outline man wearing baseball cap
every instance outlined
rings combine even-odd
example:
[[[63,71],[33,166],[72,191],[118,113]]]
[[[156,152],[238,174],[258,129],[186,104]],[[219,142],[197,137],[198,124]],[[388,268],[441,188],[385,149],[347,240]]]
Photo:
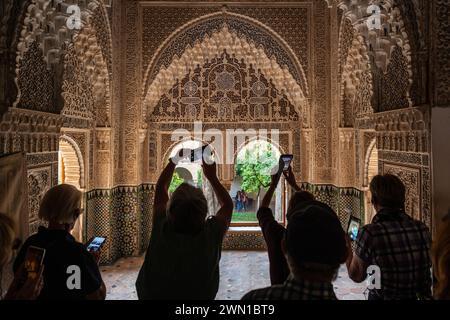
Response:
[[[282,284],[252,291],[243,296],[243,300],[337,300],[332,283],[336,277],[340,265],[346,261],[347,254],[346,235],[335,212],[327,205],[318,201],[307,201],[300,206],[291,215],[282,244],[282,248],[288,262],[289,268],[291,273],[287,280]]]

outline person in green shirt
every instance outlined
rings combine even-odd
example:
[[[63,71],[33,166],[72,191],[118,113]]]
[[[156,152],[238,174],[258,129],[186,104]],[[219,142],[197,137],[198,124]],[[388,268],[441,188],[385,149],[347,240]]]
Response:
[[[163,171],[156,185],[153,216],[153,227],[151,237],[144,261],[139,273],[136,283],[137,295],[140,300],[153,299],[176,300],[211,300],[215,298],[219,285],[219,264],[223,239],[230,225],[233,208],[233,202],[227,191],[220,183],[216,173],[216,164],[201,163],[204,175],[209,181],[221,206],[215,215],[207,217],[208,208],[206,199],[201,189],[186,183],[181,184],[173,193],[169,199],[168,189],[176,166],[175,162],[172,158]]]

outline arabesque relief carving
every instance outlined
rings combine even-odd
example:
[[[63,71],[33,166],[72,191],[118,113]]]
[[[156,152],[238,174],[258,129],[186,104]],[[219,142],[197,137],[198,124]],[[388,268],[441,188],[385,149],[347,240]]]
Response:
[[[294,154],[294,170],[304,187],[337,210],[342,222],[347,218],[343,210],[349,208],[364,217],[369,172],[394,173],[404,181],[408,190],[407,211],[431,225],[431,130],[428,105],[448,106],[448,3],[440,0],[433,7],[425,0],[336,0],[230,3],[199,1],[194,3],[172,2],[78,0],[35,0],[15,2],[6,0],[0,30],[0,49],[7,54],[0,62],[1,105],[0,112],[0,153],[25,152],[27,156],[32,231],[40,224],[36,217],[38,202],[43,193],[58,181],[58,155],[60,138],[64,133],[75,142],[83,159],[79,180],[87,194],[86,237],[99,231],[111,237],[104,262],[111,262],[123,255],[137,254],[144,250],[151,224],[153,185],[174,142],[169,138],[174,129],[193,130],[193,121],[202,121],[203,130],[252,129],[279,130],[279,149]],[[261,248],[261,238],[252,232],[228,237],[226,247]],[[77,5],[80,9],[80,28],[67,28],[68,5]],[[379,5],[379,28],[371,28],[367,23],[373,13],[366,12],[370,5]],[[231,167],[219,170],[222,180],[229,186],[234,174]],[[436,37],[429,37],[430,16],[436,16]],[[429,66],[431,49],[440,66]],[[430,73],[437,78],[432,91],[428,82]],[[377,153],[376,161],[369,159],[374,149]]]

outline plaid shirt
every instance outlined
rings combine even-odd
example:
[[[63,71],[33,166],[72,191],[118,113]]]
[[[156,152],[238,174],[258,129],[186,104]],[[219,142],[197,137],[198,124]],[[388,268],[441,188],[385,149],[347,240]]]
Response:
[[[431,296],[431,262],[429,254],[431,243],[430,233],[426,225],[409,217],[406,213],[384,209],[375,216],[371,224],[362,227],[356,242],[356,255],[368,265],[377,265],[381,272],[381,290],[370,290],[369,294],[371,298],[394,299],[417,299],[417,294]]]
[[[314,282],[303,280],[299,281],[293,279],[292,275],[282,284],[252,291],[246,294],[241,300],[337,300],[336,296],[334,292],[332,283]]]

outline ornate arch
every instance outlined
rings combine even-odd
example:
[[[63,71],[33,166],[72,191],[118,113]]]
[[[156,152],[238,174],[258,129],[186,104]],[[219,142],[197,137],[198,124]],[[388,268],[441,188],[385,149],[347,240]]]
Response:
[[[92,27],[87,26],[78,34],[74,38],[74,42],[69,47],[65,56],[64,67],[64,74],[62,87],[63,91],[62,95],[65,101],[64,107],[62,113],[68,117],[75,117],[87,120],[95,120],[97,126],[109,126],[110,122],[110,76],[105,58],[97,37],[97,32]]]
[[[103,57],[108,68],[109,73],[112,74],[112,38],[111,23],[109,19],[108,13],[105,5],[101,5],[97,7],[96,12],[92,15],[91,20],[91,25],[95,30],[97,41],[99,45],[103,55]]]
[[[270,79],[269,81],[266,76],[257,70],[224,51],[221,55],[215,57],[201,66],[197,66],[193,71],[189,71],[182,79],[175,79],[176,84],[163,92],[161,97],[154,96],[158,101],[147,120],[151,122],[186,122],[199,121],[219,123],[242,123],[250,121],[263,122],[273,122],[296,123],[303,117],[289,100],[286,92],[278,90]]]
[[[60,139],[60,150],[63,151],[63,158],[65,162],[78,162],[79,172],[76,172],[76,168],[66,167],[65,174],[74,176],[79,177],[79,186],[82,190],[86,187],[85,182],[85,172],[84,161],[82,153],[76,141],[69,136],[65,135],[61,135],[59,139]]]
[[[280,153],[281,154],[283,154],[288,153],[287,148],[289,146],[282,146],[279,141],[276,141],[270,137],[265,136],[267,137],[262,138],[258,136],[258,137],[253,138],[245,141],[238,146],[236,146],[236,150],[234,152],[233,159],[237,160],[236,159],[240,151],[253,141],[258,140],[262,140],[276,147]]]
[[[342,60],[344,64],[341,69],[341,90],[340,127],[353,127],[356,118],[373,113],[372,101],[373,93],[373,79],[369,55],[365,41],[361,35],[355,35],[350,43],[345,56]],[[344,55],[344,52],[340,52],[341,56]]]
[[[94,12],[98,7],[103,5],[100,0],[77,0],[67,4],[65,0],[60,1],[50,0],[31,0],[26,10],[25,18],[21,27],[20,38],[17,46],[18,52],[17,62],[23,58],[23,54],[27,51],[29,46],[33,41],[37,41],[44,54],[44,58],[48,65],[58,63],[66,48],[67,44],[71,42],[73,37],[80,30],[67,28],[66,23],[67,18],[72,14],[67,14],[67,8],[71,5],[78,5],[81,12],[82,28],[90,24],[91,18]]]
[[[393,0],[386,0],[382,2],[371,0],[364,0],[360,1],[356,4],[351,0],[336,0],[338,6],[343,12],[342,21],[349,20],[354,27],[355,33],[362,36],[366,44],[368,54],[376,67],[382,70],[384,74],[388,73],[396,48],[400,49],[403,56],[406,61],[406,69],[408,86],[406,89],[408,107],[413,105],[410,97],[413,80],[413,76],[411,60],[411,48],[408,36],[400,9],[396,5]],[[367,8],[372,4],[377,4],[381,9],[380,15],[381,21],[381,29],[368,30],[367,22],[368,17]]]
[[[248,17],[228,12],[217,12],[194,20],[177,29],[158,49],[151,61],[144,77],[143,98],[144,102],[143,115],[149,114],[163,92],[174,85],[177,79],[182,79],[189,71],[219,55],[224,51],[233,56],[259,69],[280,89],[284,89],[293,105],[300,110],[306,109],[307,99],[309,92],[306,78],[300,63],[287,44],[274,32],[259,22]]]
[[[377,150],[377,142],[375,137],[370,143],[366,151],[364,162],[364,170],[363,183],[363,187],[368,187],[370,182],[369,179],[369,174],[371,162],[373,154],[374,151]],[[377,159],[378,161],[378,156]]]
[[[17,45],[16,68],[16,74],[15,81],[18,92],[16,99],[13,105],[17,106],[21,97],[21,91],[18,81],[21,64],[24,56],[34,43],[41,51],[48,70],[54,66],[66,61],[67,53],[75,46],[77,53],[87,57],[89,64],[86,69],[95,69],[89,71],[93,88],[106,90],[106,103],[109,114],[109,74],[106,67],[105,60],[111,60],[111,32],[106,9],[100,0],[79,0],[68,3],[64,0],[60,1],[50,0],[31,0],[25,8],[24,19],[19,29],[20,35]],[[74,4],[80,6],[82,25],[80,30],[67,28],[66,21],[70,14],[66,13],[68,6]],[[101,32],[101,45],[94,37]],[[107,56],[101,58],[102,53]],[[101,28],[99,33],[96,28]]]

